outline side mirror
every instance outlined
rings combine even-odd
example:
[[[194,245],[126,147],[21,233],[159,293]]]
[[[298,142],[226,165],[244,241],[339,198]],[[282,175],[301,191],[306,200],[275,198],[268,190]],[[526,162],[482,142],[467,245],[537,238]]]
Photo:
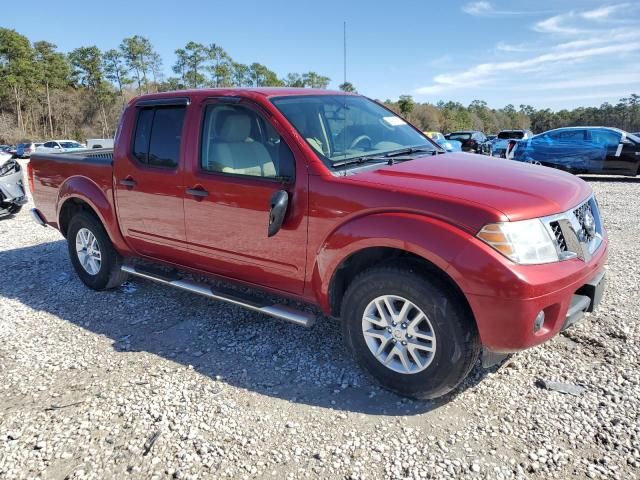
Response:
[[[62,148],[58,145],[56,145],[52,148],[57,149],[59,149]]]
[[[284,190],[279,190],[272,195],[270,203],[270,207],[268,229],[268,237],[274,236],[280,229],[285,217],[288,205],[288,193]]]

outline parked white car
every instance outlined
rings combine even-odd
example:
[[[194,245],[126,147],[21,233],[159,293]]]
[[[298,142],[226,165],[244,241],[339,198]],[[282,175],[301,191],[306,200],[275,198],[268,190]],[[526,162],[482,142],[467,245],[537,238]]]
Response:
[[[37,152],[50,153],[58,153],[69,152],[86,149],[85,145],[73,140],[54,140],[46,142],[37,148]]]

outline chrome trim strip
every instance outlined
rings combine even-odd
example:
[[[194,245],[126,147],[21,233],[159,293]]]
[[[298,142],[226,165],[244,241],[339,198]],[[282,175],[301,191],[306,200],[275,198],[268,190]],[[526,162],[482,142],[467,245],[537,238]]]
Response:
[[[169,280],[144,272],[139,271],[134,266],[122,265],[121,270],[133,275],[163,284],[218,300],[233,304],[306,327],[311,327],[315,322],[315,315],[284,305],[276,305],[258,306],[243,302],[239,299],[235,298],[231,298],[215,291],[207,284],[195,282],[187,280]]]

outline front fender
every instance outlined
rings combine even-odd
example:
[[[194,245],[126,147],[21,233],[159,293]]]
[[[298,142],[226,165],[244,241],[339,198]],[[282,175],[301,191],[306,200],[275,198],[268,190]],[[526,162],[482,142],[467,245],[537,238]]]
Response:
[[[116,214],[113,202],[108,195],[112,196],[112,190],[110,189],[106,192],[102,189],[94,182],[88,178],[83,176],[71,176],[60,186],[56,206],[56,218],[58,222],[58,228],[60,228],[60,215],[65,202],[71,199],[78,199],[90,206],[99,218],[113,244],[117,251],[122,254],[126,254],[130,253],[130,249],[126,243],[120,231]]]
[[[328,314],[330,313],[329,289],[336,270],[351,255],[361,250],[372,247],[389,247],[409,252],[425,259],[444,271],[469,242],[470,234],[450,224],[431,217],[413,213],[390,212],[373,214],[351,220],[340,226],[328,236],[318,251],[312,275],[311,284],[314,295],[323,311]]]

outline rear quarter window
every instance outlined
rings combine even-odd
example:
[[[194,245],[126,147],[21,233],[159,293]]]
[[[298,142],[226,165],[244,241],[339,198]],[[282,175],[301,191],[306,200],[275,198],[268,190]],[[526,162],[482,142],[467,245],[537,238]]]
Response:
[[[182,129],[184,120],[185,107],[161,107],[141,109],[138,114],[133,145],[133,155],[139,162],[154,166],[165,167],[176,167],[179,161]]]

